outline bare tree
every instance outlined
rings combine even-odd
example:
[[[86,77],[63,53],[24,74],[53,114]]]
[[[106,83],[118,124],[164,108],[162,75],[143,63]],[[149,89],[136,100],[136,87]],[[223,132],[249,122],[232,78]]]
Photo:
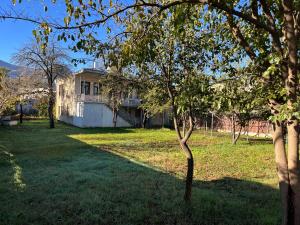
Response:
[[[31,99],[40,99],[45,97],[45,95],[48,96],[47,81],[44,76],[44,74],[39,71],[33,71],[29,69],[25,68],[23,68],[20,75],[16,78],[14,80],[15,86],[17,89],[17,103],[19,107],[19,111],[20,115],[19,118],[19,122],[22,123],[23,121],[23,106],[24,104],[28,104],[28,100]]]
[[[49,93],[48,96],[48,113],[50,125],[50,128],[54,128],[54,116],[53,111],[55,103],[55,97],[54,88],[55,80],[59,77],[64,76],[69,74],[70,72],[67,62],[69,61],[69,58],[64,50],[52,42],[45,46],[40,46],[33,42],[24,46],[23,48],[19,49],[17,53],[14,54],[12,60],[19,65],[27,66],[37,71],[41,72],[47,81]]]

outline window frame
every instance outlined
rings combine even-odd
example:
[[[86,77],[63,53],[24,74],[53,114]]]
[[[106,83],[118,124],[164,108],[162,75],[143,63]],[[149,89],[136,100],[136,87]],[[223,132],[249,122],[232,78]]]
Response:
[[[90,83],[92,82],[85,81],[81,81],[81,94],[88,95],[90,95],[90,85],[91,87]]]
[[[94,82],[93,85],[93,95],[96,96],[100,95],[100,83]]]

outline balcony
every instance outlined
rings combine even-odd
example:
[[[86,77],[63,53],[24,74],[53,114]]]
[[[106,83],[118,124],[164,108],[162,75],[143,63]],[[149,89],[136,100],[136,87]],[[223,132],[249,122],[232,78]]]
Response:
[[[141,100],[136,98],[127,98],[123,100],[122,105],[122,106],[127,107],[137,107],[141,104]]]
[[[107,104],[109,103],[109,99],[105,96],[99,95],[86,95],[82,94],[80,95],[76,95],[75,100],[75,101],[80,102],[99,103],[103,103]],[[137,107],[141,104],[141,100],[136,98],[127,98],[122,101],[122,106],[127,107]]]
[[[82,102],[95,102],[104,103],[108,102],[108,99],[106,97],[99,95],[86,95],[82,94],[80,95],[76,95],[75,100],[75,101]]]

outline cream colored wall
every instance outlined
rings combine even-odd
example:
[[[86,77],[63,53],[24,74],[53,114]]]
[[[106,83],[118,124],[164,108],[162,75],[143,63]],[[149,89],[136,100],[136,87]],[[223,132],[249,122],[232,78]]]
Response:
[[[57,79],[56,92],[57,93],[56,98],[56,118],[63,121],[68,122],[76,113],[76,100],[81,94],[81,81],[86,81],[91,82],[90,91],[90,95],[86,97],[93,101],[99,99],[99,96],[93,96],[93,83],[99,83],[99,78],[101,75],[89,73],[79,73],[81,74],[71,75],[67,77]],[[61,87],[60,89],[60,85],[62,85]]]
[[[75,77],[75,94],[80,95],[81,87],[81,81],[86,81],[91,82],[90,91],[90,95],[93,95],[93,83],[99,83],[99,79],[101,75],[94,74],[88,73],[80,73],[82,74],[77,74]]]
[[[73,76],[69,76],[67,77],[58,79],[57,81],[56,90],[56,116],[58,120],[62,116],[73,116],[75,112],[74,105],[75,104],[74,100],[74,90],[75,92],[74,85],[74,78]]]
[[[78,112],[77,116],[74,116],[73,121],[73,125],[80,127],[113,127],[114,125],[112,120],[113,116],[112,110],[105,104],[101,103],[85,102],[86,103],[78,102],[78,109],[80,108],[79,112]],[[131,127],[132,125],[120,117],[117,117],[117,122],[116,126],[119,127]]]
[[[102,96],[94,96],[93,91],[93,83],[99,83],[99,80],[102,75],[98,74],[85,72],[86,73],[75,74],[77,75],[71,75],[63,79],[58,79],[56,88],[57,92],[56,103],[56,116],[58,120],[75,125],[81,127],[92,127],[96,126],[105,127],[112,127],[112,114],[111,109],[104,104],[103,105]],[[90,82],[90,95],[81,94],[81,81],[86,81]],[[119,117],[117,123],[117,127],[125,127],[132,126],[127,122],[123,118]],[[131,98],[137,97],[135,92],[130,95]],[[80,105],[82,109],[81,115],[78,109]]]

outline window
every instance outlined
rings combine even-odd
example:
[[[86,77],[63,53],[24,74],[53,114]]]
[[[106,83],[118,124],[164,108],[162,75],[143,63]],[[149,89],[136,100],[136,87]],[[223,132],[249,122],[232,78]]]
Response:
[[[81,81],[81,94],[90,95],[90,82],[85,81]]]
[[[98,83],[94,83],[93,86],[93,94],[95,95],[99,95],[100,93],[100,84]]]

